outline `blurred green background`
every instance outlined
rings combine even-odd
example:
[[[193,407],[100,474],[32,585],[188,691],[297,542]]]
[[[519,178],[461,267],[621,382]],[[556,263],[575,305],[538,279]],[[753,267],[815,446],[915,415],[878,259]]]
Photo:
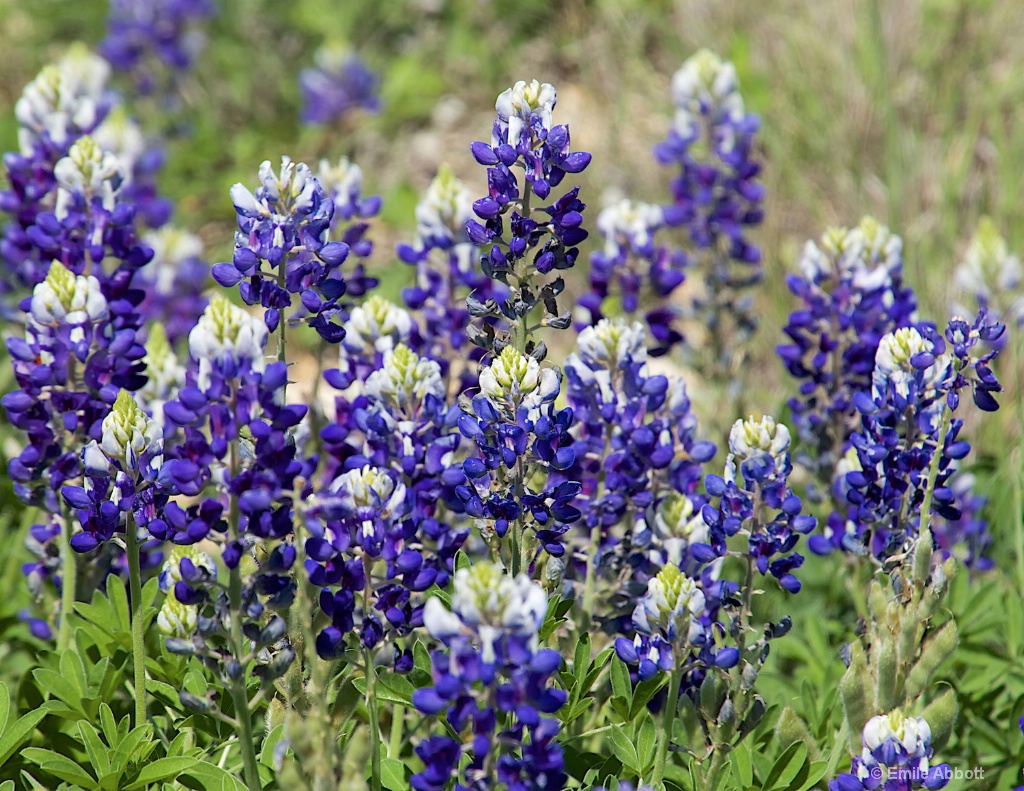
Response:
[[[415,201],[444,161],[482,195],[486,176],[469,155],[469,142],[489,137],[495,95],[518,79],[537,78],[557,85],[557,120],[571,124],[573,147],[594,153],[594,165],[580,178],[594,217],[609,195],[623,194],[651,202],[667,202],[669,172],[656,165],[650,150],[665,134],[671,115],[669,81],[684,59],[703,46],[714,49],[736,64],[748,110],[762,115],[761,150],[767,194],[765,224],[753,234],[763,251],[767,279],[757,295],[762,322],[749,363],[756,391],[747,399],[778,415],[792,387],[773,351],[793,302],[783,282],[806,239],[818,237],[828,225],[855,225],[863,214],[872,214],[903,237],[908,281],[920,296],[922,317],[945,323],[953,297],[951,276],[981,215],[990,215],[1016,252],[1024,249],[1024,8],[1019,0],[927,0],[886,3],[876,0],[769,0],[758,2],[551,0],[222,0],[205,51],[185,87],[181,120],[187,133],[172,139],[160,187],[179,204],[175,221],[201,234],[214,262],[230,255],[234,215],[227,189],[235,180],[253,184],[259,162],[287,154],[300,161],[353,155],[364,170],[365,192],[383,194],[384,210],[374,229],[376,267],[392,297],[413,275],[393,257],[394,242],[413,238]],[[982,674],[961,687],[962,725],[961,760],[1013,769],[1002,737],[1024,706],[1024,672],[1019,667],[1020,634],[1003,637],[1011,600],[1017,608],[1024,580],[1022,541],[1020,372],[1009,354],[998,361],[1005,409],[982,426],[968,412],[980,490],[988,495],[999,571],[971,587],[962,574],[954,598],[965,641],[949,679]],[[105,34],[105,0],[0,0],[0,151],[17,148],[13,104],[35,73],[77,39],[95,46]],[[820,561],[806,567],[806,586],[822,595],[798,596],[792,613],[803,632],[781,643],[775,682],[805,701],[801,713],[813,721],[836,702],[805,688],[833,688],[842,668],[836,652],[850,631],[835,609],[846,597],[841,563]],[[299,123],[298,73],[324,43],[346,43],[382,75],[383,112],[307,129]],[[736,417],[717,413],[710,396],[702,405],[698,385],[697,407],[706,427],[721,430]],[[22,632],[9,601],[0,613],[0,637]],[[12,555],[5,565],[5,590],[19,589],[18,567]],[[7,494],[2,518],[17,523],[22,513]],[[135,111],[148,119],[154,109],[140,104]],[[0,664],[13,648],[0,643]]]

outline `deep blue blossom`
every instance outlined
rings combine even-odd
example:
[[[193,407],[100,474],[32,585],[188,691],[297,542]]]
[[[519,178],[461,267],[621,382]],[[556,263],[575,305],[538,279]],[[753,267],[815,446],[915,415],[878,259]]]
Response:
[[[339,310],[338,300],[346,292],[346,281],[341,278],[339,268],[349,255],[350,247],[345,242],[328,241],[334,214],[334,202],[304,163],[295,164],[285,156],[279,173],[275,173],[269,161],[262,162],[259,173],[261,186],[253,193],[240,183],[230,189],[238,220],[233,261],[213,266],[213,277],[224,287],[238,286],[245,304],[263,306],[266,326],[274,332],[281,321],[290,321],[294,295],[298,297],[309,324],[328,342],[338,343],[344,335],[342,328],[330,320]]]
[[[931,730],[925,718],[904,716],[898,709],[887,714],[873,717],[864,726],[862,737],[863,749],[861,755],[853,757],[851,770],[828,782],[829,791],[863,791],[877,789],[888,791],[911,791],[915,789],[940,789],[945,787],[953,773],[948,764],[932,764]]]
[[[416,268],[415,285],[402,290],[403,299],[410,310],[419,311],[422,316],[424,350],[441,363],[446,376],[450,365],[458,377],[460,391],[477,385],[473,365],[456,364],[468,352],[469,360],[479,362],[485,350],[469,345],[468,330],[472,314],[466,303],[469,296],[478,305],[486,307],[488,300],[506,295],[504,286],[486,277],[481,269],[477,249],[469,237],[466,225],[473,217],[472,197],[464,184],[456,178],[450,168],[443,165],[416,209],[417,237],[413,244],[398,244],[397,253],[401,259]]]
[[[605,239],[604,248],[591,254],[590,291],[579,298],[578,304],[587,311],[588,324],[595,325],[602,319],[604,301],[613,296],[621,300],[622,311],[632,318],[643,307],[650,307],[643,315],[653,341],[652,355],[663,355],[684,338],[675,323],[682,311],[669,302],[669,298],[683,282],[688,261],[685,253],[655,242],[656,233],[666,225],[666,209],[659,206],[623,199],[603,210],[598,217],[597,227]]]
[[[212,0],[111,0],[107,35],[101,46],[102,53],[118,71],[126,72],[132,76],[140,93],[147,94],[167,89],[182,74],[191,70],[205,40],[199,23],[215,14],[215,7]]]
[[[878,345],[870,393],[860,392],[854,400],[861,417],[861,429],[850,437],[850,448],[838,466],[834,487],[837,500],[847,507],[831,514],[824,536],[812,539],[811,548],[820,552],[835,546],[883,559],[903,551],[905,542],[916,539],[935,452],[941,453],[937,462],[932,508],[946,523],[938,528],[945,548],[954,546],[964,539],[979,547],[978,526],[962,519],[960,503],[971,504],[969,493],[947,486],[959,463],[970,451],[970,445],[959,438],[963,420],[947,417],[947,411],[958,408],[961,391],[970,387],[977,407],[990,412],[999,407],[992,393],[1002,390],[989,365],[996,352],[977,354],[977,345],[998,340],[1004,325],[990,324],[983,312],[972,324],[962,319],[951,320],[943,336],[930,324],[918,324],[886,335]],[[957,525],[968,531],[963,537],[956,535]]]
[[[764,188],[757,180],[761,167],[753,151],[760,118],[745,112],[734,66],[704,49],[688,59],[672,79],[672,98],[677,112],[666,140],[655,148],[655,157],[661,164],[679,169],[671,183],[673,202],[665,211],[665,220],[672,225],[685,226],[696,251],[694,258],[704,286],[704,294],[694,300],[695,316],[707,326],[713,339],[730,328],[723,324],[729,317],[741,338],[756,328],[756,318],[747,290],[762,279],[760,250],[747,238],[748,229],[761,223]]]
[[[565,691],[551,686],[549,681],[562,663],[557,651],[539,648],[537,634],[547,612],[547,594],[524,574],[513,578],[494,565],[482,561],[456,572],[451,611],[436,598],[428,599],[423,624],[445,647],[432,653],[433,686],[417,689],[412,702],[423,714],[442,714],[460,739],[433,736],[418,745],[416,751],[426,768],[412,777],[414,789],[444,789],[454,778],[457,788],[481,790],[502,787],[524,791],[536,787],[561,788],[566,781],[562,747],[555,741],[560,725],[553,716],[567,700]],[[467,766],[459,767],[459,759],[464,754],[471,756]]]
[[[792,312],[784,331],[791,341],[776,348],[790,374],[800,382],[800,395],[788,400],[803,448],[797,461],[812,470],[827,487],[859,419],[853,396],[870,388],[876,350],[883,335],[913,323],[917,300],[912,290],[903,284],[902,240],[869,216],[853,229],[834,228],[824,234],[819,245],[808,240],[800,260],[800,273],[786,276],[790,291],[802,301],[799,309]]]
[[[379,87],[379,76],[373,71],[356,55],[341,49],[323,47],[315,55],[316,67],[302,70],[298,79],[303,96],[302,121],[308,124],[326,124],[340,120],[352,111],[360,109],[376,113],[380,108]]]

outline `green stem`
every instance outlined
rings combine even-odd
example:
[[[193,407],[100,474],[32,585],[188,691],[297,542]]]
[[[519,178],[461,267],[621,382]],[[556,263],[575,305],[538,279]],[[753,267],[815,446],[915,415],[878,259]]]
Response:
[[[388,758],[399,759],[403,741],[404,729],[405,710],[404,706],[396,705],[393,710],[388,752]]]
[[[367,681],[366,690],[366,704],[369,730],[371,761],[370,791],[381,791],[381,741],[378,704],[376,694],[376,673],[372,663],[372,657],[369,649],[364,649],[365,672]]]
[[[70,541],[72,535],[71,518],[68,509],[64,509],[62,522],[60,548],[61,566],[61,605],[57,645],[59,653],[69,648],[71,636],[70,619],[76,597],[77,567],[76,551],[71,547]]]
[[[262,791],[262,786],[259,776],[251,717],[244,680],[232,682],[230,690],[236,711],[235,720],[238,725],[238,739],[243,762],[243,775],[244,781],[249,791]]]
[[[943,409],[942,420],[934,454],[929,467],[926,490],[921,507],[918,535],[920,540],[924,539],[926,532],[930,530],[930,524],[931,508],[935,486],[943,453],[943,449],[949,426],[945,408]],[[930,532],[927,540],[931,540]]]
[[[671,741],[674,720],[678,706],[678,701],[682,675],[682,666],[673,670],[671,675],[668,695],[665,705],[663,724],[659,738],[651,783],[653,787],[659,788],[664,778],[669,746]]]
[[[704,785],[704,791],[713,791],[717,786],[719,777],[725,764],[726,751],[723,749],[717,749],[712,759]]]
[[[586,572],[583,599],[584,622],[583,631],[589,630],[592,619],[596,586],[596,560],[600,546],[601,528],[600,524],[595,524],[590,533],[590,540],[586,562]]]
[[[145,724],[146,716],[146,683],[144,638],[146,626],[142,613],[142,594],[140,560],[140,543],[138,539],[138,532],[131,512],[127,514],[126,533],[126,551],[129,567],[129,581],[131,601],[131,620],[135,707],[135,727]]]
[[[1014,344],[1014,371],[1018,372],[1016,386],[1017,411],[1020,422],[1020,430],[1017,442],[1017,474],[1013,476],[1013,497],[1015,518],[1015,547],[1018,590],[1024,590],[1024,383],[1019,374],[1024,364],[1024,333],[1021,333]]]

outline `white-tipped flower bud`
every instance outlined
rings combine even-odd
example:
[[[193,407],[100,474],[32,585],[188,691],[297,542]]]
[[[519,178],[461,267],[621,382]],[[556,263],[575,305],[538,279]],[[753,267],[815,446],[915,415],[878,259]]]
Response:
[[[102,422],[102,437],[100,445],[104,453],[114,462],[120,465],[125,472],[134,472],[138,470],[140,457],[144,454],[153,458],[153,463],[158,466],[161,460],[163,441],[163,431],[160,425],[143,411],[129,392],[123,389],[119,393],[112,410]]]
[[[237,370],[247,365],[257,372],[261,372],[266,368],[263,352],[269,332],[262,321],[236,306],[220,295],[216,295],[211,300],[205,311],[189,334],[189,347],[191,355],[200,365],[198,384],[203,389],[209,386],[212,371],[227,362]]]
[[[44,281],[36,286],[33,292],[30,309],[32,318],[40,326],[57,327],[63,324],[74,325],[94,324],[106,319],[108,315],[108,306],[96,277],[76,275],[58,261],[54,260]]]

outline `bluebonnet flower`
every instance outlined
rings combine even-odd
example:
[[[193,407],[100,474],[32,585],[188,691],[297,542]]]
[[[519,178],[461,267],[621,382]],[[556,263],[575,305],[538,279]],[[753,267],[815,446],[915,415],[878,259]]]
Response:
[[[352,301],[363,296],[378,285],[378,279],[368,275],[366,271],[366,261],[372,253],[374,245],[368,234],[371,226],[368,221],[379,214],[383,202],[379,195],[363,196],[363,174],[360,166],[346,157],[341,157],[335,165],[325,158],[320,160],[317,177],[325,193],[334,202],[334,214],[331,224],[331,232],[350,248],[350,255],[345,278],[345,300],[339,301],[340,319],[345,320],[352,307]]]
[[[657,146],[654,154],[660,163],[678,168],[678,173],[671,181],[673,204],[666,209],[666,221],[672,226],[685,226],[698,252],[695,256],[706,293],[695,300],[696,315],[705,323],[715,344],[728,328],[723,324],[729,317],[741,337],[750,334],[757,325],[746,289],[761,280],[761,251],[747,239],[747,229],[762,222],[763,186],[756,181],[762,165],[754,158],[754,140],[759,127],[759,117],[745,112],[734,65],[703,49],[684,63],[672,79],[672,100],[677,111],[666,141]]]
[[[240,294],[247,305],[262,305],[267,327],[274,332],[281,321],[289,321],[294,294],[299,294],[302,308],[309,314],[308,323],[328,342],[338,343],[344,335],[341,327],[330,320],[338,311],[338,300],[345,292],[346,284],[337,270],[349,255],[349,245],[327,240],[334,213],[334,204],[307,165],[294,163],[284,156],[279,173],[275,173],[269,161],[263,161],[259,171],[261,185],[254,193],[239,183],[230,188],[238,219],[233,262],[216,264],[211,272],[218,283],[228,288],[240,283]]]
[[[256,670],[265,684],[282,674],[296,654],[285,638],[284,620],[267,611],[287,607],[294,595],[293,567],[298,553],[288,541],[294,530],[296,503],[312,495],[309,482],[317,461],[298,455],[295,434],[308,408],[286,403],[283,395],[288,376],[285,362],[266,363],[264,352],[269,330],[260,319],[216,294],[189,335],[190,362],[184,386],[164,406],[166,459],[159,472],[158,483],[172,498],[149,525],[150,534],[178,546],[191,546],[207,539],[220,545],[222,563],[242,580],[240,595],[230,594],[207,563],[197,562],[195,553],[178,553],[178,574],[171,568],[166,575],[176,602],[166,614],[167,626],[177,632],[168,647],[197,657],[230,684],[244,672],[238,650],[245,650],[231,634],[231,618],[238,618],[245,638],[255,644]],[[182,636],[193,621],[178,605],[196,608],[194,634]]]
[[[205,41],[199,23],[214,14],[216,6],[209,0],[112,0],[108,22],[108,33],[101,45],[101,51],[117,70],[131,74],[140,93],[147,94],[166,89],[165,84],[172,87],[181,74],[190,71]]]
[[[384,354],[402,344],[417,346],[418,331],[409,312],[378,295],[373,295],[352,309],[343,327],[343,339],[339,347],[339,368],[325,371],[324,378],[331,385],[341,390],[345,390],[358,380],[365,380],[370,373],[381,366]]]
[[[327,124],[343,119],[351,111],[360,109],[375,113],[380,110],[379,86],[379,76],[373,71],[355,54],[342,47],[325,47],[318,49],[314,56],[316,67],[302,70],[298,79],[303,96],[302,121],[308,124]]]
[[[118,562],[118,552],[106,550],[93,556],[75,580],[65,581],[58,572],[57,547],[63,527],[65,548],[72,528],[60,494],[65,485],[75,483],[83,476],[82,446],[102,438],[102,425],[121,388],[136,389],[146,381],[141,374],[144,351],[136,336],[141,319],[135,308],[138,297],[128,289],[131,268],[117,269],[110,278],[98,266],[93,269],[102,276],[80,274],[53,260],[46,277],[21,304],[25,323],[25,338],[10,337],[6,343],[19,390],[5,395],[2,402],[12,425],[27,432],[28,444],[7,466],[18,497],[29,504],[38,506],[53,516],[33,527],[27,542],[36,559],[24,567],[35,599],[41,603],[44,595],[43,581],[50,580],[58,587],[79,582],[102,585],[106,575]],[[49,631],[48,624],[34,618],[29,621],[38,635]],[[80,258],[74,266],[85,268]],[[144,254],[135,259],[144,264]]]
[[[203,258],[203,245],[198,236],[178,227],[168,225],[143,235],[143,242],[153,250],[153,258],[140,272],[141,285],[145,285],[147,296],[142,308],[153,323],[161,326],[170,344],[177,347],[179,340],[186,337],[205,309],[206,301],[203,292],[209,278],[210,266]]]
[[[964,255],[964,259],[954,273],[954,283],[958,294],[967,294],[974,298],[976,304],[967,308],[958,301],[955,308],[958,313],[969,314],[977,308],[986,308],[993,319],[1020,326],[1024,323],[1024,269],[1018,256],[1010,252],[1007,244],[990,218],[983,217]]]
[[[949,764],[932,764],[931,730],[925,718],[905,716],[899,709],[889,713],[873,717],[865,724],[862,735],[863,753],[853,758],[851,772],[840,775],[829,783],[829,791],[863,791],[867,789],[884,789],[888,791],[909,791],[920,788],[937,789],[945,787],[952,775]]]
[[[403,299],[410,310],[420,311],[423,317],[424,350],[446,366],[466,353],[470,315],[465,302],[470,296],[481,305],[505,292],[504,288],[484,275],[479,265],[477,249],[469,237],[466,226],[473,216],[473,201],[468,188],[443,164],[416,208],[417,236],[414,244],[398,244],[398,257],[416,268],[415,285],[402,291]],[[468,365],[459,372],[460,391],[476,385],[475,379]],[[483,355],[483,349],[472,348],[468,354],[470,360],[479,361]]]
[[[604,248],[591,256],[590,285],[591,291],[578,299],[579,304],[587,311],[590,325],[597,324],[603,316],[602,307],[605,300],[613,295],[620,299],[623,312],[632,318],[641,308],[641,300],[645,291],[649,291],[658,304],[643,314],[656,345],[650,352],[655,355],[664,354],[683,338],[674,324],[681,312],[666,302],[685,278],[684,270],[689,262],[683,252],[655,242],[656,233],[667,224],[665,208],[656,205],[623,199],[604,209],[598,216],[597,227],[605,239]]]
[[[737,420],[729,434],[729,450],[724,477],[710,475],[704,480],[707,493],[718,500],[717,506],[708,503],[701,512],[710,529],[709,543],[692,547],[695,557],[706,562],[725,555],[727,538],[741,533],[747,538],[746,556],[761,575],[773,575],[782,587],[792,593],[799,592],[801,585],[793,573],[803,562],[803,556],[794,551],[801,535],[814,530],[816,519],[801,514],[802,504],[787,483],[792,468],[789,450],[791,437],[788,428],[767,415],[759,419]]]
[[[649,580],[647,594],[638,601],[631,620],[637,633],[633,642],[622,636],[615,640],[615,650],[620,659],[631,665],[639,665],[638,675],[641,680],[653,678],[659,670],[671,671],[682,657],[675,654],[705,641],[705,628],[701,620],[706,604],[705,596],[695,580],[688,577],[673,564],[668,564]]]
[[[577,542],[570,574],[586,566],[593,578],[583,598],[596,596],[596,586],[608,581],[617,586],[623,578],[628,608],[646,589],[648,579],[669,561],[697,575],[689,550],[691,543],[703,543],[705,527],[698,516],[705,501],[697,491],[703,476],[701,465],[715,454],[715,446],[697,438],[697,423],[682,379],[653,374],[648,369],[645,331],[639,322],[629,323],[620,319],[606,319],[579,332],[577,350],[567,357],[564,368],[569,405],[574,409],[573,445],[576,461],[567,476],[583,485],[575,505],[584,513],[580,525],[587,531],[586,542]]]
[[[584,205],[578,198],[579,187],[573,188],[544,207],[531,207],[532,195],[545,201],[568,173],[579,173],[589,165],[592,156],[585,152],[570,152],[568,126],[553,126],[553,111],[556,101],[555,87],[535,80],[528,84],[521,80],[498,96],[491,143],[475,142],[471,148],[475,160],[488,168],[488,196],[475,201],[472,208],[482,223],[471,219],[467,224],[470,240],[486,249],[481,262],[485,276],[506,284],[510,275],[516,282],[509,297],[490,305],[480,305],[474,315],[507,321],[520,351],[532,352],[527,316],[539,303],[544,305],[547,326],[567,328],[570,314],[557,314],[556,298],[564,286],[560,277],[541,286],[533,277],[572,267],[578,255],[577,245],[589,235],[582,226]],[[471,327],[470,340],[485,348],[500,351],[494,344],[495,330],[490,323],[481,328]],[[511,168],[517,165],[525,170],[522,189]],[[549,220],[538,219],[539,214],[548,214]],[[506,214],[510,236],[505,236]]]
[[[859,419],[853,402],[855,394],[870,389],[876,350],[882,337],[915,321],[916,299],[911,289],[903,284],[902,240],[872,218],[866,216],[855,229],[833,228],[824,234],[819,245],[808,240],[800,260],[800,274],[787,275],[787,284],[803,305],[791,314],[785,332],[791,341],[776,348],[790,374],[801,382],[800,395],[788,401],[805,451],[798,456],[798,461],[813,472],[828,487]]]
[[[33,81],[26,86],[15,107],[18,130],[19,151],[7,153],[3,158],[11,188],[0,194],[0,208],[12,217],[5,226],[0,251],[5,265],[0,290],[5,299],[4,312],[10,318],[15,312],[10,295],[18,297],[44,279],[53,258],[51,237],[56,223],[46,220],[42,229],[38,225],[39,216],[52,214],[57,186],[53,171],[56,164],[78,138],[95,130],[113,105],[113,98],[106,90],[109,65],[82,47],[74,47],[58,63],[45,67]]]
[[[227,499],[237,501],[237,535],[229,536],[222,555],[228,568],[234,568],[254,542],[282,539],[292,531],[296,478],[308,479],[311,471],[297,455],[293,433],[306,414],[306,406],[286,405],[282,396],[287,380],[286,363],[266,364],[263,351],[267,340],[267,329],[260,320],[218,295],[213,298],[188,339],[193,362],[176,399],[165,404],[169,460],[161,470],[160,480],[170,493],[197,497],[213,482],[219,493],[183,508],[176,502],[169,503],[158,527],[149,527],[152,534],[182,545],[192,544],[226,529],[223,518]],[[260,581],[264,593],[287,582],[281,573],[270,573]]]
[[[449,725],[459,738],[433,736],[416,745],[416,752],[426,767],[412,778],[412,787],[421,791],[446,788],[453,778],[459,788],[482,789],[501,787],[522,791],[538,787],[561,788],[566,781],[561,747],[555,740],[560,727],[553,715],[566,703],[565,691],[549,686],[549,680],[561,664],[561,656],[553,650],[539,648],[537,634],[547,613],[547,597],[542,587],[523,574],[512,578],[490,563],[480,562],[456,572],[451,612],[436,597],[428,600],[423,624],[446,648],[432,652],[434,685],[414,691],[413,703],[422,713],[444,714]],[[465,751],[469,757],[468,764],[460,767],[460,759]]]
[[[448,519],[464,510],[449,474],[459,437],[456,427],[459,409],[447,406],[439,363],[418,355],[402,343],[382,353],[381,365],[364,378],[362,392],[352,400],[337,398],[335,421],[321,432],[328,459],[324,474],[331,484],[307,510],[314,537],[307,545],[311,581],[325,588],[321,604],[332,617],[332,625],[322,633],[318,645],[325,657],[343,651],[343,637],[356,628],[354,594],[372,580],[359,633],[371,647],[385,635],[401,636],[420,623],[424,591],[434,584],[445,586],[454,570],[454,555],[469,534],[466,528],[453,528]],[[360,508],[355,490],[373,496]],[[384,623],[373,612],[383,613]]]
[[[957,497],[947,484],[959,461],[969,453],[970,445],[959,438],[963,420],[947,418],[946,411],[958,408],[961,389],[970,386],[977,407],[989,412],[999,407],[992,394],[1002,389],[988,365],[998,350],[980,356],[974,351],[979,343],[996,341],[1003,332],[1003,325],[989,323],[983,312],[972,325],[961,319],[951,320],[943,336],[929,323],[900,329],[882,338],[876,354],[871,392],[857,394],[854,402],[861,415],[861,430],[852,435],[844,463],[838,467],[835,488],[837,499],[847,507],[831,515],[824,536],[813,539],[811,548],[821,553],[833,546],[869,554],[881,560],[901,555],[907,541],[915,541],[935,452],[939,453],[932,508],[946,523],[943,540],[947,547],[960,543],[951,531],[962,517],[956,501],[966,501],[963,490]],[[967,536],[977,546],[977,525],[964,524]]]
[[[157,186],[156,179],[165,162],[164,152],[158,140],[149,138],[122,105],[115,104],[106,115],[102,123],[97,126],[92,135],[102,149],[115,155],[122,162],[127,177],[121,191],[123,200],[136,206],[138,219],[150,228],[158,228],[167,223],[173,211],[173,202],[160,194]]]
[[[470,400],[466,397],[459,403],[465,413],[458,421],[462,435],[476,442],[479,456],[471,456],[461,464],[466,482],[455,489],[469,516],[491,520],[494,529],[487,537],[503,540],[514,525],[508,548],[511,569],[529,568],[536,554],[528,529],[548,554],[560,557],[565,552],[561,537],[581,513],[572,503],[581,486],[560,473],[571,468],[575,457],[568,431],[572,423],[572,409],[555,410],[553,403],[559,394],[560,376],[554,369],[542,368],[537,360],[506,346],[479,375],[481,393]]]
[[[72,536],[70,544],[77,552],[89,552],[126,529],[145,530],[158,513],[166,497],[154,487],[163,458],[163,433],[161,427],[140,408],[130,393],[121,390],[111,411],[103,420],[101,442],[92,441],[82,449],[85,486],[64,486],[61,491],[64,500],[75,509],[82,531]]]

